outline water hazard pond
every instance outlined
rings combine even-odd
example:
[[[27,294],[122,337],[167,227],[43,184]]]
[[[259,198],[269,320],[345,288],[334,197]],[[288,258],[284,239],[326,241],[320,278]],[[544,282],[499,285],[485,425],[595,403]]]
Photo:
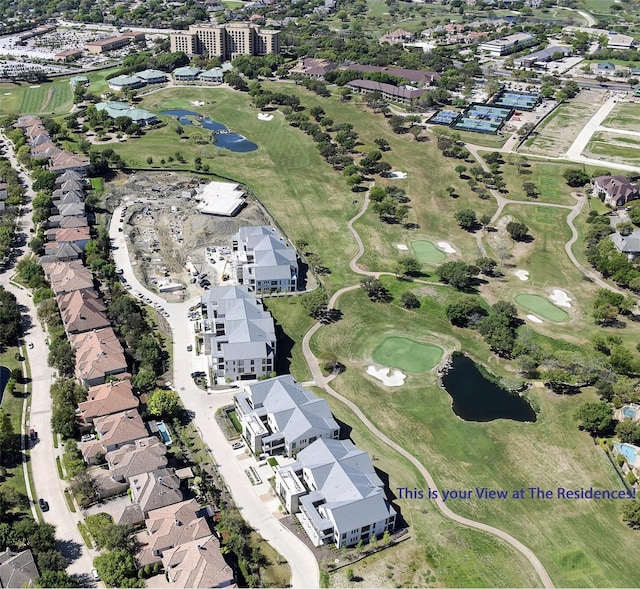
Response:
[[[199,113],[192,111],[180,109],[174,110],[164,110],[159,114],[177,117],[179,125],[190,126],[194,126],[194,120],[196,121],[196,125],[213,132],[215,139],[214,145],[231,151],[244,153],[257,150],[258,146],[242,135],[229,131],[225,125]]]
[[[471,359],[463,355],[453,357],[449,371],[443,376],[442,381],[444,387],[453,400],[452,408],[455,414],[466,421],[485,422],[500,419],[509,419],[522,422],[536,422],[536,413],[529,403],[519,395],[507,391],[485,378]]]

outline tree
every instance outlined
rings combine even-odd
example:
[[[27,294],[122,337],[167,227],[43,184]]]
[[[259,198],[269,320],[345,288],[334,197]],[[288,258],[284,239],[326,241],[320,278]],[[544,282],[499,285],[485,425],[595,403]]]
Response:
[[[535,183],[530,181],[525,181],[522,185],[524,191],[527,197],[532,198],[537,198],[539,194],[537,187]]]
[[[73,373],[75,366],[75,352],[66,338],[51,339],[50,348],[48,358],[49,365],[55,368],[63,375],[70,375]]]
[[[622,442],[637,445],[640,441],[640,425],[637,421],[631,420],[625,420],[618,422],[615,428],[615,433]]]
[[[486,316],[487,312],[480,297],[473,295],[469,295],[463,297],[456,301],[448,304],[445,310],[446,316],[452,324],[461,327],[465,327],[470,323],[478,323],[482,317]]]
[[[38,553],[37,558],[37,566],[40,571],[64,571],[70,563],[61,553],[56,550],[50,550]]]
[[[2,464],[3,450],[8,449],[13,449],[15,445],[15,434],[10,415],[3,411],[0,414],[0,465]]]
[[[640,529],[640,499],[636,498],[636,499],[624,502],[621,510],[622,512],[622,519],[629,527],[635,530]]]
[[[156,387],[157,376],[153,371],[145,368],[143,368],[136,374],[132,378],[132,383],[134,388],[141,393],[148,393]]]
[[[6,346],[15,341],[20,331],[21,323],[21,313],[15,296],[4,288],[0,286],[0,350],[4,349]]]
[[[563,176],[569,186],[574,187],[581,187],[588,183],[590,179],[588,174],[582,170],[573,168],[566,170],[563,174]]]
[[[486,227],[490,224],[491,220],[491,216],[487,214],[483,214],[479,219],[480,224],[484,227]]]
[[[174,416],[179,410],[181,406],[178,395],[174,391],[167,389],[156,389],[151,395],[147,402],[148,412],[155,416],[168,418]]]
[[[580,424],[581,428],[587,431],[594,436],[610,433],[614,425],[613,410],[608,403],[600,401],[601,402],[587,402],[581,405],[576,412],[575,415]]]
[[[378,302],[390,302],[392,298],[390,293],[378,279],[371,277],[365,277],[360,281],[361,286],[371,301]]]
[[[119,550],[107,551],[102,553],[94,559],[94,565],[101,579],[110,587],[140,587],[144,586],[144,582],[137,579],[136,572],[136,563],[133,555],[126,550]]]
[[[415,309],[420,307],[420,300],[413,292],[409,291],[405,291],[401,296],[401,302],[402,306],[406,309]]]
[[[419,261],[415,258],[411,256],[405,256],[398,261],[396,274],[399,276],[417,276],[421,274],[422,267]]]
[[[474,228],[477,222],[476,213],[471,209],[465,208],[457,211],[454,216],[456,220],[461,228],[466,230],[470,230]]]
[[[525,224],[520,222],[515,221],[511,221],[507,224],[506,229],[510,236],[516,241],[521,241],[527,236],[529,229]]]
[[[476,259],[475,264],[480,270],[480,272],[486,275],[492,275],[495,268],[497,266],[497,262],[491,258],[485,256],[481,256]]]
[[[323,316],[327,309],[328,301],[328,295],[324,289],[319,288],[306,294],[301,297],[303,307],[312,318],[317,319]]]
[[[462,178],[462,177],[465,173],[467,171],[467,167],[463,165],[458,165],[454,168],[456,173]]]
[[[439,266],[436,272],[441,280],[459,290],[463,290],[469,287],[472,283],[475,276],[478,272],[478,268],[468,265],[461,261],[450,261]]]
[[[53,406],[51,416],[51,426],[53,431],[65,438],[70,438],[75,436],[77,426],[76,421],[75,406],[68,404],[55,403]]]
[[[48,588],[69,588],[74,589],[80,586],[76,578],[63,571],[47,570],[41,571],[41,575],[35,581],[35,586],[45,589]]]

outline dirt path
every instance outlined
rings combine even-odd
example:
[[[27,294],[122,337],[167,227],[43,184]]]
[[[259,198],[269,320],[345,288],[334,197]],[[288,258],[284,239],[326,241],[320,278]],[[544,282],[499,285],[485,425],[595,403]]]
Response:
[[[317,386],[322,388],[329,394],[350,408],[366,427],[379,439],[412,463],[416,467],[431,489],[438,489],[430,473],[418,459],[387,436],[376,427],[353,402],[343,396],[331,387],[329,383],[332,377],[325,377],[320,369],[319,362],[311,350],[310,345],[311,338],[321,327],[321,323],[316,323],[305,333],[302,344],[303,354]],[[538,575],[545,589],[554,587],[552,580],[543,565],[531,549],[509,534],[497,528],[456,514],[446,505],[442,498],[442,494],[438,492],[438,497],[435,501],[436,505],[443,515],[465,526],[483,531],[501,539],[527,558]],[[350,268],[357,274],[378,277],[383,274],[391,273],[375,273],[361,270],[357,265],[357,261],[364,254],[364,246],[360,237],[353,227],[353,223],[365,213],[369,201],[367,193],[360,211],[348,222],[347,226],[354,237],[358,246],[358,251],[350,262]],[[356,284],[337,290],[329,300],[328,307],[333,308],[341,295],[347,292],[359,289],[360,285]]]

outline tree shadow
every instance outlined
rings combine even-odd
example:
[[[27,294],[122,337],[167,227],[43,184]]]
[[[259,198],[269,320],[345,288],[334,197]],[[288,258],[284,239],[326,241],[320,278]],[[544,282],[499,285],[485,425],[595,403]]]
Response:
[[[292,338],[288,336],[279,323],[276,323],[275,329],[276,333],[276,337],[278,344],[278,353],[276,357],[275,370],[277,374],[289,374],[292,361],[292,351],[296,343]]]
[[[56,543],[56,547],[65,558],[72,562],[80,558],[82,554],[82,547],[79,543],[72,540],[58,540]]]

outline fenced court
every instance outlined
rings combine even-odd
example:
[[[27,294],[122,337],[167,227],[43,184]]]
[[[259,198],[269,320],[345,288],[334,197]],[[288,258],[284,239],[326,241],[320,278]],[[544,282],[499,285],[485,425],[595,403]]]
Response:
[[[428,121],[429,123],[445,125],[450,127],[460,117],[460,113],[452,111],[441,110],[436,112]]]
[[[459,119],[451,127],[458,129],[483,133],[496,134],[502,127],[505,121],[509,119],[513,113],[513,109],[493,106],[482,104],[472,104],[464,111]]]
[[[514,92],[503,90],[497,96],[492,103],[493,105],[513,109],[517,109],[527,111],[532,111],[541,103],[541,95],[538,93]]]

